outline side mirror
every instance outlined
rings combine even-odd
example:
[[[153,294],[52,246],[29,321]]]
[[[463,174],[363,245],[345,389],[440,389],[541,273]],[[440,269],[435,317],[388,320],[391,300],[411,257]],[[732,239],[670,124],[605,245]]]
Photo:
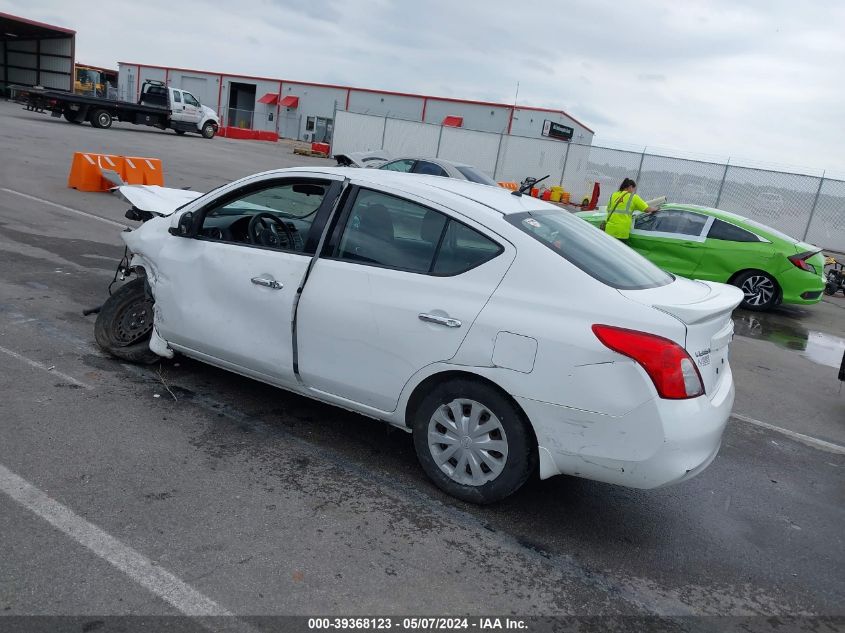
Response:
[[[194,213],[189,211],[179,216],[178,221],[175,226],[170,227],[170,234],[181,237],[191,237],[194,221]]]

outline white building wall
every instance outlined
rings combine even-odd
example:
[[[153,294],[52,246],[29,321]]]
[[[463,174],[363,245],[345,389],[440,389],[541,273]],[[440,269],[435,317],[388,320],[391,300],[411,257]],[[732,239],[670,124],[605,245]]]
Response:
[[[349,105],[349,110],[354,112],[417,121],[421,121],[424,99],[420,97],[414,97],[362,91],[353,89],[350,94]]]
[[[135,101],[139,75],[141,84],[145,79],[167,81],[169,85],[191,91],[203,104],[216,109],[224,124],[228,126],[229,89],[232,82],[256,86],[252,129],[277,132],[281,137],[305,140],[308,116],[331,119],[337,110],[341,110],[410,121],[423,121],[440,126],[445,117],[451,115],[463,117],[463,129],[507,134],[509,125],[511,135],[542,138],[543,123],[548,119],[574,128],[573,142],[587,144],[592,142],[593,132],[563,113],[516,108],[511,119],[511,106],[504,104],[492,105],[431,97],[401,95],[336,86],[327,86],[300,82],[238,76],[174,69],[167,70],[121,63],[118,85],[119,99]],[[281,98],[288,96],[300,97],[297,108],[281,108],[257,102],[266,93],[278,94],[281,86]]]
[[[297,108],[280,108],[279,119],[279,135],[285,138],[305,139],[307,117],[312,116],[330,119],[334,116],[335,110],[344,110],[348,90],[344,88],[315,85],[285,81],[282,84],[282,97],[293,96],[299,97],[299,102]]]
[[[119,63],[118,73],[118,99],[131,102],[137,102],[139,87],[147,80],[166,82],[166,73],[165,69],[145,67],[132,64],[127,64]]]
[[[441,125],[446,116],[454,115],[463,117],[463,129],[474,130],[498,133],[506,132],[511,108],[506,107],[463,103],[433,98],[427,99],[425,122]]]
[[[582,125],[569,117],[561,113],[527,109],[517,107],[514,112],[510,134],[517,136],[524,136],[538,138],[542,138],[542,129],[546,119],[574,128],[572,143],[591,144],[593,133]]]
[[[220,75],[209,73],[202,73],[178,70],[173,69],[167,72],[167,82],[170,87],[186,90],[199,100],[200,103],[213,109],[219,113],[220,110],[218,101],[220,81]]]

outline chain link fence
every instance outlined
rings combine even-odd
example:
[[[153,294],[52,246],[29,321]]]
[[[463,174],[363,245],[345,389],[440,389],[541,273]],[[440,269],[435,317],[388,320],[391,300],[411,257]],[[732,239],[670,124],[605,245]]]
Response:
[[[337,111],[332,148],[334,154],[383,149],[396,156],[436,157],[474,165],[498,181],[521,181],[528,176],[540,177],[549,174],[547,185],[561,184],[576,204],[591,194],[594,182],[600,182],[601,191],[600,204],[604,204],[625,177],[632,177],[638,182],[638,194],[647,199],[666,195],[668,201],[715,207],[751,218],[793,236],[831,250],[845,252],[845,181],[727,163],[711,162],[545,139],[479,131],[346,111]]]

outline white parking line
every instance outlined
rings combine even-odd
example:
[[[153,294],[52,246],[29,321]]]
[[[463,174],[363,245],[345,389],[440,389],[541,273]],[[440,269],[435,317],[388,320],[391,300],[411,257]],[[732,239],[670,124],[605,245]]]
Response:
[[[0,188],[0,191],[15,195],[35,201],[68,212],[92,219],[123,229],[128,227],[126,224],[118,222],[87,212],[69,207],[28,194],[5,188]]]
[[[191,616],[231,616],[232,613],[141,554],[74,513],[74,512],[0,464],[0,491],[109,563],[154,594],[169,603],[183,614]]]
[[[80,381],[60,371],[58,371],[44,364],[26,357],[18,353],[1,346],[0,347],[0,352],[4,353],[33,367],[49,373],[65,381],[91,391],[94,387],[86,383]]]
[[[731,417],[744,422],[780,433],[786,436],[813,447],[833,453],[845,455],[845,447],[784,428],[780,427],[737,413],[732,413]]]

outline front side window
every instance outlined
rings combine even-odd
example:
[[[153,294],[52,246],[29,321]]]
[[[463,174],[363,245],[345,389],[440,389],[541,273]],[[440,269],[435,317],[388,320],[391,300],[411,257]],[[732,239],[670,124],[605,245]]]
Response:
[[[405,159],[403,160],[391,161],[378,168],[380,169],[393,171],[406,172],[410,172],[414,165],[415,160]]]
[[[634,223],[634,229],[645,231],[676,234],[699,237],[709,217],[701,214],[683,210],[670,209],[648,214],[644,214],[637,217]]]
[[[448,177],[448,173],[443,168],[436,164],[428,161],[423,161],[419,160],[413,170],[415,172],[413,173],[439,176]]]
[[[185,92],[183,94],[185,103],[197,107],[200,105],[197,99],[189,93]]]
[[[673,278],[623,243],[598,230],[587,222],[564,211],[545,210],[505,215],[506,220],[592,277],[609,286],[619,289],[641,289],[658,287],[671,283]]]
[[[320,181],[278,183],[260,188],[251,187],[240,195],[236,194],[214,204],[205,212],[198,237],[209,240],[231,242],[310,254],[315,250],[314,240],[308,239],[313,222],[329,188],[329,183]]]
[[[340,259],[417,273],[441,275],[456,275],[467,271],[488,261],[502,252],[502,248],[487,237],[439,212],[402,198],[361,188],[350,211],[338,245],[333,255]]]
[[[707,238],[727,241],[744,242],[759,242],[758,237],[754,234],[730,223],[721,220],[717,218],[714,221],[708,233]]]

